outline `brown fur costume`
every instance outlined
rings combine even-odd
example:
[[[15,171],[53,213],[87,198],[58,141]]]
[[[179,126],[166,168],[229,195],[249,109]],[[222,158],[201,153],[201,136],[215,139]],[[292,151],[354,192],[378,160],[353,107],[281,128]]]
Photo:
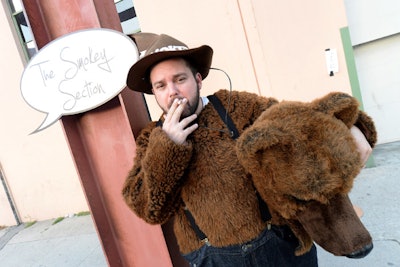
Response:
[[[188,137],[188,145],[174,144],[155,122],[149,124],[136,139],[136,154],[134,165],[127,178],[123,190],[123,195],[126,202],[137,215],[152,224],[162,224],[174,217],[174,230],[181,252],[187,253],[199,248],[203,245],[197,237],[184,214],[185,207],[190,210],[200,228],[207,236],[211,244],[218,247],[243,243],[256,238],[265,227],[260,215],[257,198],[254,188],[251,166],[256,166],[259,170],[263,169],[256,160],[246,165],[248,172],[241,164],[236,153],[236,141],[231,138],[224,123],[210,103],[204,107],[197,120],[199,128]],[[259,116],[276,105],[277,101],[271,98],[260,97],[251,93],[220,90],[216,94],[226,108],[240,133],[257,128],[266,116]],[[338,182],[320,183],[314,179],[315,184],[325,195],[316,193],[313,187],[303,187],[298,196],[305,201],[307,192],[317,199],[327,203],[331,195],[342,190],[348,191],[351,186],[352,176],[348,182],[342,182],[342,178],[337,176]],[[284,205],[288,215],[296,214],[296,208],[291,201]],[[293,227],[298,227],[299,223],[293,223],[279,215],[275,221],[279,223],[289,223]],[[304,251],[309,247],[303,230],[303,235],[298,235],[303,242]],[[245,145],[238,149],[246,153],[250,151],[250,145]],[[287,170],[282,170],[287,179],[295,179]],[[268,172],[263,175],[265,181],[274,173]],[[243,136],[242,144],[251,140]],[[267,201],[271,201],[264,191],[263,195]],[[318,154],[310,155],[306,158],[313,159]],[[363,130],[373,132],[367,125]],[[348,135],[343,139],[350,143]],[[320,149],[316,145],[314,154]],[[297,146],[288,142],[287,146]],[[328,188],[324,189],[324,184],[329,184]],[[275,207],[275,203],[271,203],[271,207]],[[351,175],[357,173],[350,171]],[[353,123],[349,121],[348,126]]]
[[[372,120],[364,113],[358,110],[358,103],[355,98],[343,93],[332,93],[310,103],[294,102],[286,101],[272,107],[263,113],[252,126],[247,129],[238,140],[238,156],[241,163],[253,176],[254,183],[261,196],[266,200],[273,215],[273,224],[289,224],[300,241],[301,245],[297,250],[298,255],[302,254],[309,250],[313,240],[329,251],[336,255],[348,255],[372,243],[370,236],[357,217],[348,199],[347,194],[353,186],[353,180],[362,168],[358,152],[349,128],[355,124],[365,131],[367,139],[373,147],[376,142],[376,135]]]

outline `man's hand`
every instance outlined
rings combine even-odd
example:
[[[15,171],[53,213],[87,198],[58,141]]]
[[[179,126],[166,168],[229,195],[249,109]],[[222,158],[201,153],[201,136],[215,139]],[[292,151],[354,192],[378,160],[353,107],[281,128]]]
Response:
[[[362,164],[365,165],[369,157],[372,152],[372,149],[367,140],[363,134],[360,130],[360,129],[355,126],[352,126],[351,130],[350,128],[351,133],[353,136],[356,143],[358,152],[359,152]]]
[[[185,106],[187,102],[187,99],[175,99],[171,107],[168,112],[164,118],[165,118],[162,129],[164,130],[171,140],[178,144],[185,144],[188,135],[198,128],[198,124],[194,124],[189,127],[186,127],[197,118],[197,114],[192,114],[192,115],[181,120],[180,119]]]

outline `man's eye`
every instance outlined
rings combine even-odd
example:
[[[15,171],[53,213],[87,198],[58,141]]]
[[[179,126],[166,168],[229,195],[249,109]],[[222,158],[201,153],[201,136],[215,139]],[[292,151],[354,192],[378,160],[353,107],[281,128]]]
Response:
[[[164,87],[164,85],[162,84],[156,84],[154,87],[155,90],[162,90]]]
[[[179,82],[177,83],[181,83],[185,81],[186,79],[186,77],[185,77],[181,76],[183,77],[179,77],[177,81]]]

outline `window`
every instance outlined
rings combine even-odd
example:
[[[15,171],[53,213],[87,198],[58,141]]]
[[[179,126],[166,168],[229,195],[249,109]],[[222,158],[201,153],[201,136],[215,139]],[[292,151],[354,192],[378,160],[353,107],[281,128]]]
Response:
[[[33,39],[33,36],[29,26],[28,25],[25,15],[23,11],[22,4],[20,0],[9,0],[9,4],[12,16],[13,22],[17,30],[25,55],[28,59],[32,57],[36,52],[36,45]]]
[[[140,28],[132,0],[114,0],[116,7],[121,23],[122,28],[124,33],[126,34],[130,34],[135,33],[140,31]]]
[[[8,0],[9,6],[12,16],[13,22],[17,30],[20,40],[22,46],[27,59],[31,58],[37,51],[36,45],[33,39],[33,35],[30,29],[29,24],[26,18],[21,0]],[[139,25],[136,15],[132,0],[114,0],[116,7],[121,23],[122,29],[125,34],[129,34],[141,31]]]

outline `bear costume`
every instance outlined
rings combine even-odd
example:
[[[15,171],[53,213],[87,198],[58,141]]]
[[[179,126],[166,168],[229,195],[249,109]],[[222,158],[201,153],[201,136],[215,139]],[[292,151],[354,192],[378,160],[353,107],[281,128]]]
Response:
[[[268,204],[272,217],[272,224],[288,224],[301,243],[295,254],[300,255],[311,249],[312,241],[316,241],[319,245],[335,255],[345,255],[351,257],[362,257],[372,249],[372,239],[358,218],[347,196],[353,185],[353,181],[363,167],[349,128],[355,124],[362,130],[371,146],[375,145],[377,138],[373,120],[363,112],[358,110],[358,103],[355,98],[343,93],[331,93],[309,103],[290,101],[284,101],[266,110],[251,127],[244,131],[238,140],[237,151],[240,162],[252,176],[255,187]]]
[[[150,123],[136,139],[136,154],[133,167],[124,184],[123,195],[128,206],[140,217],[150,224],[162,224],[174,217],[174,231],[181,253],[185,254],[198,249],[204,244],[197,236],[184,211],[190,210],[199,228],[206,234],[211,245],[221,247],[244,243],[256,237],[267,227],[261,217],[256,189],[268,205],[272,216],[271,224],[288,225],[300,241],[295,255],[302,255],[310,249],[313,240],[336,255],[350,255],[363,249],[372,242],[368,233],[362,225],[348,201],[347,195],[354,179],[362,167],[349,129],[354,123],[364,134],[372,147],[376,141],[376,133],[372,120],[364,113],[358,110],[358,103],[354,98],[342,93],[332,94],[310,103],[292,102],[282,102],[245,92],[221,90],[214,94],[220,99],[235,124],[240,136],[237,140],[232,139],[226,125],[212,105],[207,103],[197,119],[198,129],[189,136],[186,145],[175,144],[155,122]],[[325,229],[335,229],[334,235],[341,234],[346,223],[355,221],[355,236],[350,232],[345,232],[347,244],[331,244]],[[344,211],[344,216],[334,213]],[[333,202],[332,209],[327,209]]]

